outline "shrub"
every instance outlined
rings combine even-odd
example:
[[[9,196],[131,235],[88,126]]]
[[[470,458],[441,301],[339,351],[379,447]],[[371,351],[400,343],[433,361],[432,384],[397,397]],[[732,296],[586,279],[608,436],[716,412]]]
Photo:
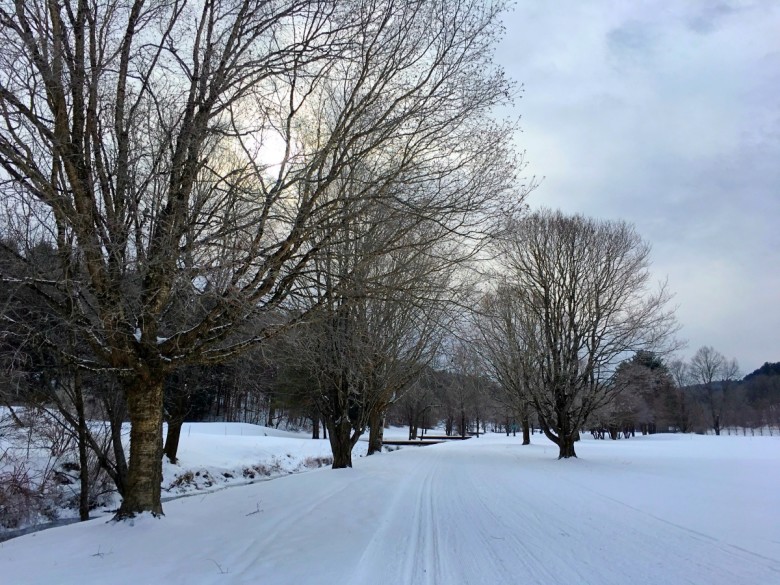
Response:
[[[326,456],[321,456],[319,457],[307,457],[303,462],[303,467],[308,468],[320,468],[320,467],[332,465],[333,461],[332,457]]]

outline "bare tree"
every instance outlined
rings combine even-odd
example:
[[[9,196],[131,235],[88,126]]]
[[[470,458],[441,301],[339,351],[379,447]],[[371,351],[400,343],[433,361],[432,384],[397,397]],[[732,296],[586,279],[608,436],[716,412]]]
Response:
[[[668,295],[663,285],[656,291],[650,290],[649,247],[628,223],[592,220],[579,216],[566,216],[559,212],[542,211],[512,222],[501,248],[505,283],[500,294],[509,298],[508,322],[492,330],[509,338],[520,356],[517,365],[526,381],[522,386],[530,397],[545,435],[559,446],[559,458],[576,457],[574,443],[591,413],[614,397],[618,389],[611,381],[617,365],[630,352],[660,348],[669,343],[676,328],[673,312],[667,308]]]
[[[484,422],[484,406],[487,398],[489,381],[486,375],[484,364],[475,348],[474,344],[464,339],[454,339],[450,345],[449,352],[450,363],[448,368],[449,372],[449,385],[447,389],[449,400],[455,409],[455,424],[461,437],[465,438],[472,428],[478,437],[481,423]]]
[[[371,453],[381,449],[381,431],[384,414],[391,402],[410,389],[410,385],[435,356],[445,324],[452,283],[453,261],[444,261],[442,247],[449,249],[442,241],[446,236],[439,227],[420,217],[397,216],[380,205],[363,211],[365,216],[330,227],[339,234],[314,262],[315,290],[322,298],[317,312],[311,315],[312,321],[299,335],[298,359],[307,362],[316,379],[315,402],[326,423],[334,458],[333,468],[351,467],[351,450],[369,425]]]
[[[694,415],[695,405],[688,389],[691,380],[690,367],[684,360],[678,359],[674,359],[669,362],[669,370],[675,385],[675,391],[677,395],[677,403],[679,407],[676,419],[676,424],[681,432],[686,433],[692,430],[694,422]]]
[[[414,382],[409,391],[403,393],[394,400],[391,406],[396,415],[396,422],[400,425],[405,425],[409,427],[408,440],[414,440],[418,438],[418,433],[424,433],[426,423],[430,423],[432,419],[435,420],[435,410],[440,399],[436,394],[436,390],[441,388],[440,383],[440,373],[430,368],[426,368]]]
[[[126,472],[124,453],[118,441],[119,449],[112,443],[121,435],[122,418],[105,417],[112,432],[107,432],[105,425],[89,424],[86,418],[94,416],[105,403],[107,396],[98,389],[110,383],[105,375],[78,369],[75,356],[89,356],[85,343],[79,344],[69,321],[53,311],[38,297],[24,294],[19,285],[5,289],[0,296],[1,314],[5,325],[0,346],[0,358],[7,369],[5,373],[14,386],[0,384],[0,401],[8,406],[15,405],[40,412],[49,423],[57,425],[65,433],[74,438],[78,449],[80,490],[80,515],[82,520],[88,519],[90,506],[94,504],[88,461],[95,461],[107,472],[121,495],[124,491]],[[6,249],[16,250],[15,254],[3,255],[3,274],[12,275],[20,282],[29,276],[56,275],[57,259],[52,247],[43,242],[26,252],[29,262],[20,262],[17,256],[19,248],[12,242],[6,242]],[[42,343],[37,331],[46,331],[46,343]],[[30,272],[30,266],[34,266],[36,271]]]
[[[510,412],[519,414],[523,430],[523,445],[530,445],[530,412],[532,405],[530,386],[536,383],[531,355],[527,350],[523,336],[517,334],[519,325],[518,318],[522,311],[522,307],[516,305],[516,299],[510,286],[499,286],[495,292],[489,292],[484,295],[477,311],[473,312],[474,328],[477,333],[475,345],[481,356],[487,365],[492,377],[500,386],[504,403]]]
[[[722,419],[728,390],[731,382],[737,379],[739,372],[739,367],[736,359],[728,359],[722,354],[710,346],[701,346],[694,355],[689,365],[689,370],[691,381],[701,386],[705,403],[711,417],[711,425],[716,435],[720,435]]]
[[[101,1],[29,2],[0,3],[0,191],[5,213],[2,229],[30,239],[46,239],[56,246],[61,265],[57,279],[29,278],[23,284],[68,317],[79,337],[90,346],[95,359],[78,361],[81,368],[110,368],[127,399],[131,430],[127,488],[117,519],[147,511],[160,515],[163,383],[167,374],[181,365],[219,362],[268,337],[285,323],[270,321],[258,327],[256,314],[276,310],[292,295],[307,292],[301,280],[312,257],[329,242],[317,226],[345,208],[336,181],[364,162],[372,180],[364,196],[378,197],[402,175],[411,188],[415,170],[425,165],[444,190],[394,190],[394,204],[410,213],[431,213],[454,202],[462,214],[449,213],[440,225],[463,236],[480,229],[474,210],[488,211],[484,191],[472,189],[475,177],[492,185],[495,205],[511,179],[513,163],[504,146],[508,129],[490,122],[485,113],[510,95],[512,89],[489,59],[503,5],[447,0],[419,3],[318,0],[266,1],[211,0],[191,5],[182,0],[162,3]],[[184,297],[201,306],[181,319],[167,320],[174,299]]]

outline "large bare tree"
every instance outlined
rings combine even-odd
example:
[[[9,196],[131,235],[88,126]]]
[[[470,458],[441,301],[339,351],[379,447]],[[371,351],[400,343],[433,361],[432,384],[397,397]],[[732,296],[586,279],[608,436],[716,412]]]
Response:
[[[496,207],[512,178],[513,162],[504,145],[508,129],[491,122],[486,112],[511,94],[511,86],[489,61],[503,4],[452,0],[421,2],[330,0],[158,2],[108,0],[18,1],[0,1],[0,193],[5,213],[1,229],[18,241],[46,240],[56,247],[61,264],[57,278],[27,278],[23,284],[67,318],[81,341],[88,344],[95,359],[77,359],[81,367],[113,369],[125,396],[132,428],[127,486],[118,519],[145,511],[162,514],[160,499],[163,382],[168,372],[180,365],[221,361],[270,335],[284,322],[256,317],[280,308],[291,295],[309,292],[301,280],[312,258],[327,245],[332,232],[317,227],[346,208],[338,181],[358,168],[369,177],[360,197],[390,197],[398,210],[424,215],[462,239],[480,230],[479,219]],[[471,187],[476,179],[492,186],[493,197]],[[172,310],[183,297],[198,306],[188,311]],[[386,191],[401,179],[408,188]]]
[[[593,411],[610,400],[619,389],[611,382],[615,368],[630,352],[662,348],[670,342],[676,329],[673,312],[667,308],[668,294],[662,285],[657,291],[651,288],[649,265],[649,247],[628,223],[596,220],[549,211],[541,211],[512,222],[500,247],[504,284],[495,292],[496,299],[482,317],[492,322],[481,329],[494,348],[503,342],[505,348],[492,354],[497,368],[507,371],[517,367],[517,382],[508,384],[533,404],[544,434],[559,446],[559,458],[576,457],[574,445],[580,429]]]

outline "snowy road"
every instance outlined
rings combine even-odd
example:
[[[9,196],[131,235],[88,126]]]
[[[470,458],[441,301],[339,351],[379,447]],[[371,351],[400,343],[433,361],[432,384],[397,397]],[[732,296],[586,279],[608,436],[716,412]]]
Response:
[[[415,449],[358,460],[354,470],[323,470],[166,504],[166,519],[141,518],[133,527],[91,523],[56,529],[7,542],[0,549],[1,583],[199,583],[456,585],[460,584],[643,584],[772,585],[780,583],[780,513],[778,441],[725,438],[716,457],[711,454],[713,443],[702,438],[687,442],[645,439],[617,442],[584,442],[579,447],[582,460],[556,461],[553,446],[520,447],[517,439],[488,438]]]

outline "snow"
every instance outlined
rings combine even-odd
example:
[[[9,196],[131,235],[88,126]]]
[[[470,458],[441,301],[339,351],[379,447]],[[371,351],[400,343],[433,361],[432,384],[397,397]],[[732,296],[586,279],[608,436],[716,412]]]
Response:
[[[144,515],[131,523],[109,523],[105,518],[23,536],[0,544],[2,583],[24,584],[159,583],[367,584],[486,584],[508,583],[634,585],[644,584],[773,585],[780,581],[780,438],[660,435],[617,441],[584,440],[577,444],[579,460],[558,461],[555,447],[536,434],[532,446],[520,446],[520,437],[489,435],[469,440],[355,458],[353,470],[320,469],[167,502],[163,520]],[[253,449],[262,450],[279,459],[298,459],[322,448],[327,442],[260,434],[268,431],[217,425],[182,432],[181,461],[213,470],[239,468],[256,459]]]
[[[207,491],[282,475],[305,471],[332,463],[331,450],[328,440],[311,440],[309,432],[299,433],[245,423],[184,423],[182,429],[177,464],[171,464],[165,457],[163,465],[163,498],[187,493]],[[366,446],[357,446],[354,456],[360,456],[366,452]],[[184,483],[179,478],[189,473]]]

